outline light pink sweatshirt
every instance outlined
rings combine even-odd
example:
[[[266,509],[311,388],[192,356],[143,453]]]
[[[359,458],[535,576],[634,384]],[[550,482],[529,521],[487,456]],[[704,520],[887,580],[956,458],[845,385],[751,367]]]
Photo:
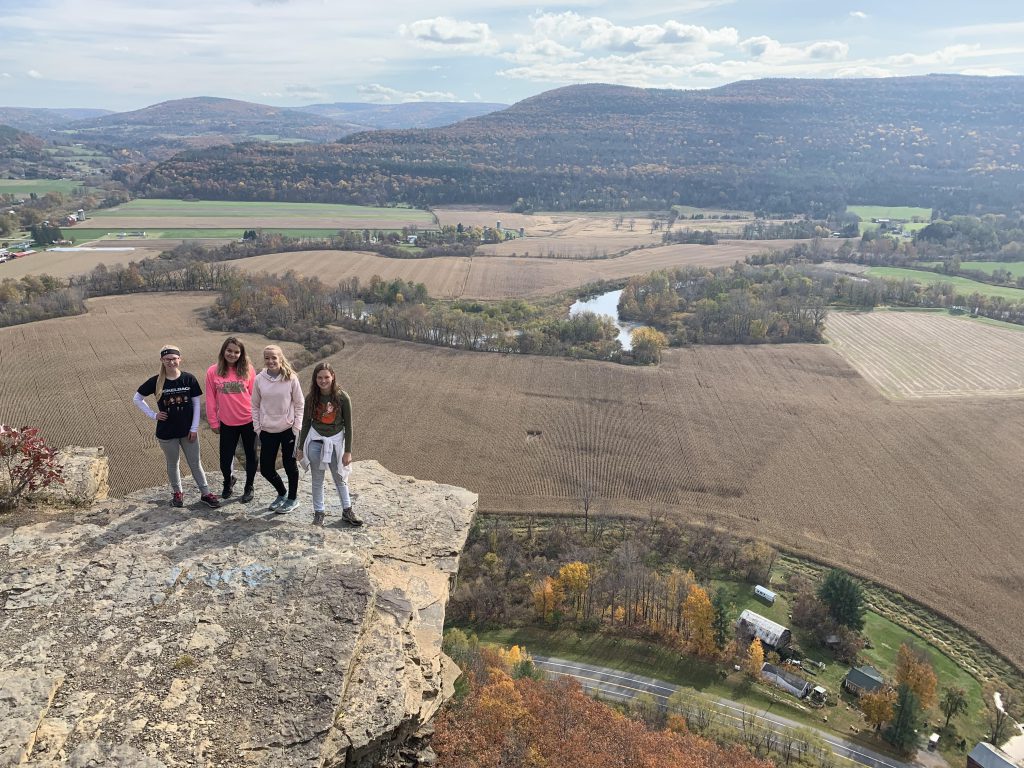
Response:
[[[250,365],[247,378],[243,380],[239,378],[234,368],[229,367],[227,376],[217,375],[217,363],[207,370],[205,382],[206,412],[208,422],[211,428],[218,429],[222,423],[229,426],[241,426],[252,421],[252,407],[251,398],[255,376],[255,370]]]
[[[271,379],[265,370],[261,370],[255,377],[252,395],[252,421],[257,434],[264,430],[273,433],[282,432],[289,428],[298,436],[301,430],[304,407],[304,397],[297,376],[293,374],[292,378],[287,380],[280,373],[276,379]]]

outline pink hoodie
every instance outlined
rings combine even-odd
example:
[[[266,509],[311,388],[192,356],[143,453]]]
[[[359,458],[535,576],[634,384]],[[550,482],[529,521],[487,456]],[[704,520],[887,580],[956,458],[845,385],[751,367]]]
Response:
[[[304,408],[304,396],[296,374],[287,380],[280,374],[276,380],[269,377],[266,370],[261,370],[256,376],[253,388],[251,415],[255,431],[259,433],[264,430],[273,433],[283,432],[290,427],[297,437],[301,430]]]
[[[206,410],[207,420],[211,428],[218,429],[222,423],[231,426],[242,426],[252,421],[252,409],[251,398],[256,371],[250,366],[246,380],[239,379],[234,368],[229,368],[227,376],[218,376],[217,371],[218,365],[214,364],[207,370],[205,382]]]

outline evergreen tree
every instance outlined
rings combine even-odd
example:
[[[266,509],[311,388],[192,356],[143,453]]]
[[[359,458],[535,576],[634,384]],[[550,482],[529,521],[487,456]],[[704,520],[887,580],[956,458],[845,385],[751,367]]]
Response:
[[[863,593],[860,584],[843,571],[834,568],[828,574],[817,592],[818,596],[827,607],[830,615],[839,623],[858,631],[863,629],[865,608]]]
[[[732,631],[732,622],[730,616],[730,610],[725,589],[720,587],[715,593],[712,602],[714,610],[713,627],[715,643],[720,650],[725,648],[730,638]]]
[[[886,739],[895,747],[906,755],[913,752],[917,744],[918,738],[917,730],[919,726],[920,712],[920,705],[917,697],[907,685],[901,684],[898,689],[897,699],[893,719],[885,734]]]

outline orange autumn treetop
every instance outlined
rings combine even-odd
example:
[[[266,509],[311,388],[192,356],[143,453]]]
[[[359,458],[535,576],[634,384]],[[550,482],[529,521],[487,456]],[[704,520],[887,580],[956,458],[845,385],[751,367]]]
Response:
[[[575,681],[565,679],[555,682],[511,678],[503,670],[489,669],[486,682],[474,685],[472,693],[460,705],[447,708],[438,718],[433,744],[441,765],[451,768],[496,768],[503,765],[546,766],[585,765],[592,768],[773,768],[770,762],[756,759],[739,746],[728,750],[688,732],[650,731],[646,726],[588,697]]]

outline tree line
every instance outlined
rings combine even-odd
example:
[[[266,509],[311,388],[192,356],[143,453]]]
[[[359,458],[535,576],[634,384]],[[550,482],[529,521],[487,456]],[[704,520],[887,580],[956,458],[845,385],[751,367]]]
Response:
[[[687,268],[656,272],[630,279],[620,297],[618,309],[621,318],[644,323],[664,332],[670,344],[713,343],[816,342],[821,340],[827,309],[827,291],[808,276],[793,268],[761,267],[738,263],[734,266],[713,269]]]

